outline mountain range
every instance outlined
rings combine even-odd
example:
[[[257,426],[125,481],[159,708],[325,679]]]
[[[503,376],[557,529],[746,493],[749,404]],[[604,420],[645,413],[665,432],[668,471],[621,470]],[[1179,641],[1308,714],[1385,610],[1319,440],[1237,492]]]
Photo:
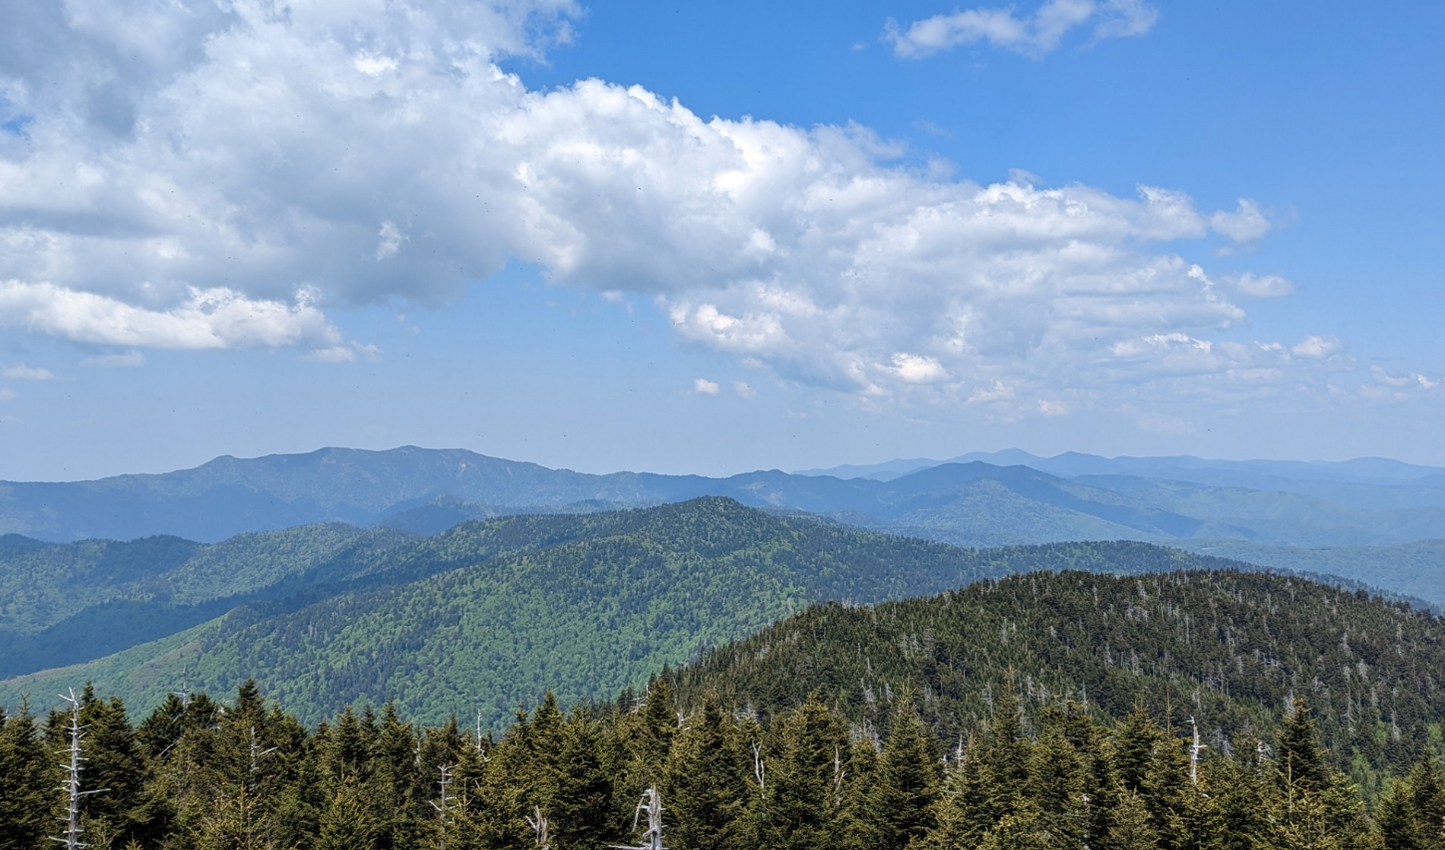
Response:
[[[1236,563],[1130,541],[1054,544],[978,551],[861,530],[811,516],[783,516],[717,496],[650,508],[577,514],[511,516],[468,522],[430,538],[391,529],[366,530],[332,524],[244,535],[212,545],[159,536],[128,543],[45,543],[11,536],[0,542],[0,588],[10,600],[0,612],[0,704],[16,704],[25,694],[37,700],[87,681],[144,709],[186,685],[223,692],[252,676],[300,716],[312,721],[347,703],[394,700],[410,715],[436,723],[452,712],[500,723],[521,700],[533,701],[549,686],[565,699],[599,698],[816,602],[868,603],[943,591],[986,578],[1039,570],[1122,572],[1228,568]]]
[[[624,472],[595,475],[458,451],[405,447],[386,451],[328,448],[305,454],[241,459],[225,456],[189,470],[76,482],[0,482],[0,531],[52,542],[104,539],[127,541],[161,534],[210,544],[239,535],[328,522],[435,535],[465,521],[521,514],[573,514],[674,503],[704,496],[721,496],[771,511],[812,513],[866,529],[975,548],[1081,540],[1140,540],[1236,558],[1256,564],[1342,576],[1445,605],[1445,502],[1445,470],[1374,458],[1335,463],[1206,460],[1188,457],[1108,458],[1072,453],[1044,459],[1018,450],[963,455],[946,462],[919,459],[805,472],[760,471],[720,478]]]
[[[867,526],[898,530],[967,545],[993,545],[1073,539],[1233,539],[1292,546],[1389,545],[1445,536],[1445,471],[1374,458],[1324,465],[1266,461],[1208,461],[1192,458],[1102,458],[1074,453],[1044,459],[1018,451],[961,457],[949,462],[915,461],[833,470],[834,474],[757,471],[723,478],[624,472],[596,475],[483,456],[469,451],[404,447],[386,451],[328,448],[309,453],[244,459],[222,457],[190,470],[75,482],[0,482],[0,530],[55,542],[95,538],[127,540],[161,533],[212,543],[236,534],[324,522],[408,527],[426,534],[463,520],[519,512],[574,512],[675,502],[707,495],[726,496],[747,505],[807,511]]]

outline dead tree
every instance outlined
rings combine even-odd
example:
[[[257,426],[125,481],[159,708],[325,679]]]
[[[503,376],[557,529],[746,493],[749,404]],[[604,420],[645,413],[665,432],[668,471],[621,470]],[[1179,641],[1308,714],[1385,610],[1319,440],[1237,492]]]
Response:
[[[1191,785],[1198,785],[1198,769],[1199,757],[1202,751],[1207,748],[1206,745],[1201,744],[1197,725],[1193,716],[1188,719],[1192,729],[1192,744],[1190,748],[1190,767]]]
[[[439,850],[445,850],[445,842],[447,827],[447,814],[452,805],[452,799],[450,795],[449,788],[452,778],[451,774],[452,766],[442,764],[439,768],[440,777],[438,782],[440,797],[440,802],[432,802],[431,804],[438,814],[439,824]]]
[[[635,811],[633,829],[638,829],[641,817],[646,812],[648,822],[647,827],[641,834],[641,839],[638,845],[608,845],[614,850],[665,850],[662,840],[662,806],[660,794],[655,787],[649,787],[644,793]]]
[[[58,765],[66,772],[60,788],[67,796],[67,816],[59,819],[67,824],[64,838],[51,836],[50,840],[66,845],[67,850],[76,850],[90,846],[81,842],[80,805],[82,798],[108,789],[81,790],[80,776],[85,758],[81,753],[81,745],[87,728],[80,723],[80,711],[81,705],[72,688],[67,695],[60,696],[70,705],[69,745],[60,752],[68,757],[67,762]]]
[[[527,822],[534,832],[535,838],[535,846],[540,850],[551,850],[548,838],[548,821],[541,811],[539,806],[534,806],[534,816],[526,818]]]

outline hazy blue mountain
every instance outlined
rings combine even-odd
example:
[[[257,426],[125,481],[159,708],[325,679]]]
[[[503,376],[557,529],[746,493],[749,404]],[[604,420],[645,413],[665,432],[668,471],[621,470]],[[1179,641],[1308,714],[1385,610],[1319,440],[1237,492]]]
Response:
[[[1020,465],[1061,477],[1081,480],[1108,489],[1133,479],[1197,483],[1218,487],[1299,494],[1364,509],[1394,509],[1420,507],[1445,507],[1445,469],[1417,466],[1380,458],[1361,458],[1343,462],[1241,461],[1210,460],[1187,456],[1165,457],[1107,457],[1071,452],[1045,458],[1015,449],[994,452],[973,452],[946,460],[904,459],[869,465],[852,465],[801,471],[800,475],[890,480],[943,464],[981,462],[999,466]]]
[[[169,535],[210,543],[241,533],[336,521],[357,526],[385,525],[431,535],[469,519],[521,513],[581,512],[676,502],[707,495],[726,496],[749,506],[816,513],[861,526],[972,547],[1082,539],[1190,540],[1223,539],[1297,546],[1388,546],[1420,539],[1445,538],[1445,491],[1430,474],[1393,484],[1425,469],[1371,458],[1337,465],[1207,461],[1194,458],[1101,458],[1073,453],[1043,460],[1019,451],[962,457],[1026,462],[1003,466],[974,459],[901,472],[919,460],[906,461],[869,479],[761,471],[721,478],[630,473],[591,475],[453,450],[406,448],[384,451],[325,449],[307,454],[243,459],[224,457],[190,470],[69,483],[0,483],[0,530],[53,541]],[[1284,480],[1278,474],[1291,469],[1306,477]]]

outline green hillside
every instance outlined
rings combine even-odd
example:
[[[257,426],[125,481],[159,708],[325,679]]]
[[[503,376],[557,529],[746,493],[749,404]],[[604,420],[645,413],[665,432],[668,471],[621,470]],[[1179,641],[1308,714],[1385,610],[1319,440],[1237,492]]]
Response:
[[[712,651],[702,662],[677,673],[679,689],[689,704],[710,690],[767,714],[795,705],[811,693],[842,710],[855,722],[885,727],[896,694],[918,694],[926,722],[945,740],[955,740],[979,724],[1010,677],[1036,707],[1068,696],[1108,716],[1123,716],[1139,699],[1158,714],[1171,708],[1176,722],[1193,715],[1210,746],[1221,747],[1250,729],[1267,729],[1294,696],[1309,700],[1326,744],[1356,766],[1363,782],[1384,766],[1402,770],[1425,748],[1439,744],[1445,708],[1445,623],[1432,615],[1370,596],[1285,576],[1224,570],[1125,577],[1072,572],[1010,576],[938,595],[865,607],[829,605],[809,609],[740,642]]]
[[[245,534],[208,546],[172,537],[152,537],[129,542],[87,541],[71,544],[47,544],[12,535],[0,539],[0,658],[0,675],[12,675],[98,657],[205,622],[247,601],[294,592],[296,587],[352,574],[416,537],[393,529],[365,531],[338,523],[271,532]]]
[[[781,616],[822,600],[865,603],[940,591],[984,578],[1040,569],[1134,572],[1227,566],[1227,562],[1137,543],[1065,544],[973,551],[918,540],[874,534],[810,518],[776,516],[715,497],[655,508],[581,515],[510,517],[467,523],[434,537],[397,544],[389,537],[383,552],[362,548],[298,579],[286,579],[214,621],[79,666],[0,681],[0,703],[28,693],[37,702],[88,679],[142,708],[153,705],[185,681],[221,692],[252,676],[303,718],[316,719],[350,702],[395,700],[408,714],[434,722],[452,712],[499,721],[521,700],[534,700],[550,685],[566,700],[602,697],[712,647],[763,628]]]

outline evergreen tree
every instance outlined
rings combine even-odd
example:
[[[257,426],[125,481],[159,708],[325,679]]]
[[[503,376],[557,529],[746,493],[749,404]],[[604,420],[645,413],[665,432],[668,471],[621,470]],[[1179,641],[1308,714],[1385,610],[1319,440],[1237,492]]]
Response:
[[[701,709],[694,714],[689,725],[675,737],[660,786],[666,813],[668,846],[681,850],[741,850],[750,753],[744,753],[744,744],[726,722],[716,696],[710,694],[704,699]]]
[[[1408,777],[1396,782],[1377,810],[1376,819],[1386,850],[1441,850],[1445,845],[1445,773],[1437,757],[1429,754],[1416,763]]]
[[[901,850],[911,842],[922,839],[934,825],[933,807],[939,795],[941,779],[939,758],[935,751],[933,738],[906,700],[900,700],[891,724],[891,733],[885,742],[876,767],[870,778],[868,800],[873,829],[873,850]]]
[[[1154,762],[1155,752],[1163,741],[1163,733],[1150,714],[1141,702],[1136,702],[1132,710],[1119,725],[1114,744],[1114,764],[1121,784],[1128,791],[1139,792],[1144,786],[1146,776]]]
[[[576,850],[622,840],[623,834],[612,828],[612,812],[619,807],[614,802],[612,780],[602,758],[602,734],[597,723],[578,711],[573,711],[563,728],[549,797],[543,803],[553,827],[550,832],[556,850]]]
[[[831,847],[837,838],[836,826],[843,798],[843,777],[849,758],[849,742],[838,718],[814,697],[779,720],[773,759],[768,770],[768,794],[765,819],[761,825],[761,843],[777,850],[821,850]]]
[[[1137,792],[1126,789],[1119,797],[1119,803],[1114,813],[1107,840],[1104,844],[1109,850],[1160,850],[1161,846],[1159,836],[1153,825],[1150,813]]]
[[[5,716],[0,727],[0,850],[33,850],[43,844],[50,822],[52,786],[58,783],[50,768],[52,760],[45,743],[40,737],[36,722],[25,705],[18,714]]]
[[[1330,766],[1326,754],[1316,739],[1313,720],[1304,699],[1296,699],[1293,708],[1287,715],[1278,737],[1277,754],[1267,816],[1271,829],[1267,839],[1282,850],[1297,848],[1318,848],[1353,847],[1365,840],[1369,830],[1356,791],[1340,771]]]
[[[1035,835],[1046,835],[1051,846],[1083,846],[1088,825],[1087,766],[1078,751],[1065,735],[1057,713],[1045,714],[1043,732],[1030,753],[1030,775],[1027,788],[1027,814],[1028,833]]]
[[[926,839],[928,846],[947,850],[976,848],[997,824],[1009,815],[1020,815],[1010,822],[1008,832],[1012,835],[1032,834],[1036,826],[1033,814],[1023,813],[1029,776],[1029,747],[1022,734],[1021,706],[1011,681],[994,702],[986,734],[971,737],[960,761],[949,776],[935,810],[935,826]]]
[[[361,784],[354,776],[346,775],[336,784],[325,812],[321,816],[314,850],[372,850],[376,847],[375,840],[381,827],[364,797]]]

